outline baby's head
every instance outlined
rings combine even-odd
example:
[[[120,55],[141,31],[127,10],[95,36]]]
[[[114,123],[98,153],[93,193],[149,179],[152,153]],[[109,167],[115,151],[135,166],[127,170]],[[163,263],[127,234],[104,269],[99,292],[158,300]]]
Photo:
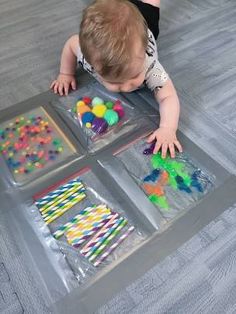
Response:
[[[143,83],[145,75],[145,53],[148,41],[148,35],[146,22],[140,12],[133,4],[126,0],[98,0],[85,9],[82,20],[79,34],[81,50],[85,58],[94,68],[99,75],[105,87],[112,91],[122,91],[126,92],[134,90]]]

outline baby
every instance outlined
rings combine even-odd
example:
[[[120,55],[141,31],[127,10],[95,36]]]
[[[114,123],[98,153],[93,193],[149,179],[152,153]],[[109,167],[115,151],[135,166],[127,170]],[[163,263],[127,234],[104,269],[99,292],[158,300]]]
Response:
[[[154,96],[159,104],[160,118],[159,128],[152,133],[148,139],[149,143],[156,141],[154,152],[155,153],[161,150],[162,156],[165,159],[168,149],[171,157],[175,157],[175,149],[181,152],[182,148],[176,136],[176,132],[178,125],[180,107],[177,93],[171,80],[158,60],[156,41],[159,31],[158,25],[159,19],[159,8],[160,0],[143,0],[142,2],[138,0],[97,0],[85,9],[80,27],[79,35],[74,35],[68,39],[63,49],[61,58],[60,73],[57,78],[51,85],[51,89],[56,93],[63,95],[68,95],[69,88],[76,89],[76,83],[75,72],[78,63],[87,71],[109,90],[113,92],[131,92],[145,85],[154,92]]]

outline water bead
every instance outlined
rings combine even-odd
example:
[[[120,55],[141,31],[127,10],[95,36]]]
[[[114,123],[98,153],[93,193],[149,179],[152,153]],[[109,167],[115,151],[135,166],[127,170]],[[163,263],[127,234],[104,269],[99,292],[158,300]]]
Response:
[[[92,106],[94,107],[98,105],[104,104],[104,100],[99,97],[94,97],[92,100]]]
[[[53,145],[58,146],[56,145],[61,145],[62,142],[61,139],[54,139],[52,143]]]
[[[55,160],[56,158],[56,156],[54,155],[50,155],[49,159],[51,160]]]
[[[108,109],[105,114],[104,117],[104,118],[107,122],[109,126],[113,126],[113,125],[117,124],[118,120],[119,122],[119,117],[116,111],[112,110],[113,109]]]
[[[97,105],[92,109],[92,111],[95,115],[97,117],[102,118],[104,115],[107,109],[105,105],[101,104]]]

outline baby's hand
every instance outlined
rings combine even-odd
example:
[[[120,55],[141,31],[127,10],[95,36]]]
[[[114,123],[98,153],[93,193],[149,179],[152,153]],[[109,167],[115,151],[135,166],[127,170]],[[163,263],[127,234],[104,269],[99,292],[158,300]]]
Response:
[[[50,88],[51,89],[55,92],[53,93],[59,93],[60,95],[61,96],[66,95],[67,97],[70,88],[73,88],[71,89],[76,90],[76,80],[74,75],[66,74],[62,74],[62,73],[58,75],[57,79],[52,82]]]
[[[158,152],[161,148],[162,153],[162,157],[165,158],[167,153],[168,148],[170,153],[171,158],[175,158],[175,145],[180,153],[181,151],[182,153],[182,147],[179,141],[177,140],[176,133],[173,129],[166,127],[160,127],[160,128],[153,132],[149,137],[147,141],[150,143],[156,140],[156,144],[153,152],[154,154]]]

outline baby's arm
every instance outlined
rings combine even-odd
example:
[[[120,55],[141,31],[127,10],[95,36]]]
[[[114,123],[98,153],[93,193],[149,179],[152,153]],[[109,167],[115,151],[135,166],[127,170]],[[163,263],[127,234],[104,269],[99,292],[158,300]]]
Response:
[[[150,142],[156,140],[157,142],[154,151],[154,153],[158,152],[161,148],[162,152],[162,156],[166,157],[167,150],[169,149],[171,157],[175,157],[175,145],[179,151],[182,152],[182,148],[181,145],[177,139],[176,133],[178,126],[180,108],[179,101],[176,91],[171,79],[168,79],[162,88],[158,90],[156,87],[155,92],[155,97],[159,104],[160,118],[160,123],[159,127],[156,131],[152,133],[148,140]]]
[[[62,96],[63,95],[68,95],[68,94],[70,87],[74,90],[76,89],[76,82],[75,75],[77,63],[77,53],[79,45],[79,37],[78,35],[74,35],[68,39],[63,49],[61,57],[60,70],[60,72],[57,78],[57,79],[52,82],[50,88],[55,92],[53,93],[58,93]]]
[[[154,6],[159,7],[160,7],[160,0],[140,0],[144,3],[147,3]]]

